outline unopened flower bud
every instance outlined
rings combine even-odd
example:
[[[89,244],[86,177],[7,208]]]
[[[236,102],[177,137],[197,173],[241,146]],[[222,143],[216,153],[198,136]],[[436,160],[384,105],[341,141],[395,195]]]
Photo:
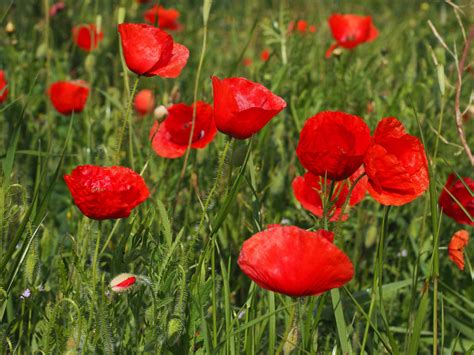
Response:
[[[6,26],[5,29],[6,33],[11,34],[13,34],[15,31],[15,24],[14,26],[13,22],[9,21]]]
[[[127,291],[134,287],[137,283],[137,276],[132,274],[126,273],[124,273],[117,276],[111,280],[109,285],[112,291],[118,293],[126,292]]]
[[[162,105],[159,105],[154,111],[154,116],[156,120],[160,123],[164,121],[168,115],[168,111],[166,107]]]

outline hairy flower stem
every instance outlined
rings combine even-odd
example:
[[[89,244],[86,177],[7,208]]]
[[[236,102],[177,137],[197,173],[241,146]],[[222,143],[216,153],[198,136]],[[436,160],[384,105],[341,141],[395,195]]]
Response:
[[[116,155],[115,160],[118,165],[120,162],[120,151],[125,132],[126,126],[128,122],[129,126],[129,130],[131,130],[131,126],[130,117],[131,109],[134,96],[137,89],[140,78],[139,75],[136,79],[130,95],[127,108],[124,116],[122,125],[119,134],[117,142]],[[128,143],[131,145],[131,142]]]

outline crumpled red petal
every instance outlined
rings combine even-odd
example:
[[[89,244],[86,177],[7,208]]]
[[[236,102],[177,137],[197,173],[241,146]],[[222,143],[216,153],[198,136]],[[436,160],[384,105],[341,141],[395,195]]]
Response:
[[[460,270],[464,270],[464,248],[468,245],[469,237],[469,233],[465,230],[458,230],[452,237],[450,242],[448,246],[448,254],[449,258],[453,261]]]
[[[443,213],[454,220],[458,223],[474,226],[474,197],[471,193],[474,189],[474,180],[468,177],[462,177],[463,182],[454,174],[450,174],[446,183],[441,193],[438,201]],[[468,215],[464,212],[461,206],[470,214]],[[471,192],[466,188],[465,183],[471,191]]]
[[[399,206],[411,202],[425,192],[429,185],[429,177],[426,157],[423,145],[417,137],[407,134],[402,124],[395,117],[389,117],[381,120],[378,125],[374,135],[374,140],[365,157],[364,164],[369,181],[368,189],[369,193],[375,200],[384,205],[390,205]]]
[[[297,155],[302,165],[309,171],[316,175],[323,176],[327,174],[327,178],[337,181],[343,180],[355,173],[358,168],[362,165],[365,154],[371,142],[370,135],[370,131],[367,125],[360,117],[342,112],[332,111],[325,111],[317,114],[306,121],[302,130],[297,148]]]
[[[127,218],[130,214],[131,210],[146,200],[149,195],[149,191],[142,177],[134,171],[128,168],[120,166],[103,167],[90,165],[83,165],[75,168],[70,175],[64,175],[65,181],[77,206],[83,214],[92,219],[101,220],[108,219]]]

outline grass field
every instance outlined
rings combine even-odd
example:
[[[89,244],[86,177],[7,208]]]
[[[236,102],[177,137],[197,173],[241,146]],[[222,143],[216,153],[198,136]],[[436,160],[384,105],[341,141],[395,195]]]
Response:
[[[472,353],[474,349],[474,272],[470,260],[474,254],[472,243],[464,249],[465,267],[462,272],[448,257],[448,245],[453,234],[462,228],[472,233],[472,226],[460,224],[442,213],[437,200],[450,173],[473,178],[473,168],[457,130],[456,112],[460,112],[467,146],[474,147],[473,86],[474,81],[473,48],[463,51],[473,31],[474,8],[471,1],[361,1],[260,0],[256,1],[204,0],[161,1],[162,6],[179,10],[181,29],[170,31],[175,41],[189,48],[190,58],[178,78],[140,77],[128,70],[123,58],[117,23],[144,23],[143,13],[154,4],[139,4],[131,0],[66,0],[64,10],[50,16],[51,0],[1,0],[0,5],[0,65],[8,83],[8,97],[0,106],[0,224],[0,353],[105,353],[296,354],[357,353],[430,354]],[[362,117],[373,133],[382,117],[397,117],[409,133],[423,140],[430,173],[430,186],[423,195],[401,206],[383,206],[367,194],[343,223],[331,223],[305,210],[293,195],[292,180],[305,172],[295,152],[305,120],[321,111],[342,111]],[[156,106],[201,101],[213,104],[212,78],[244,77],[261,84],[284,99],[287,107],[251,138],[238,141],[218,132],[212,142],[203,149],[190,149],[182,158],[168,159],[156,155],[150,144],[150,131],[156,119],[153,113],[140,117],[130,105],[134,87],[153,90]],[[310,297],[292,297],[262,289],[242,272],[237,261],[243,242],[271,224],[293,225],[305,229],[337,229],[335,244],[349,257],[354,267],[354,278],[341,288]],[[123,165],[141,174],[151,194],[147,200],[133,210],[128,218],[96,220],[84,216],[75,204],[62,176],[84,163],[102,166]],[[327,59],[325,53],[334,40],[326,20],[334,13],[370,15],[379,32],[378,37],[351,50],[340,48]],[[59,115],[46,94],[50,85],[58,80],[83,79],[91,89],[83,112]],[[72,39],[72,27],[91,22],[103,31],[103,40],[91,51],[81,50]],[[134,274],[135,286],[119,294],[109,287],[112,279],[123,273]],[[289,22],[303,19],[317,30],[288,31]],[[268,50],[269,60],[261,60],[261,51]]]

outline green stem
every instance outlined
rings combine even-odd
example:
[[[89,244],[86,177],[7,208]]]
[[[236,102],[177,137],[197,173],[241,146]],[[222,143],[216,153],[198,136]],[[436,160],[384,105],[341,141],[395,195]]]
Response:
[[[102,223],[98,222],[97,234],[96,241],[95,249],[93,259],[92,268],[92,284],[94,288],[95,289],[97,277],[98,261],[99,250],[100,244],[101,228],[101,224]]]
[[[128,122],[130,131],[131,129],[130,116],[133,99],[139,83],[140,78],[139,75],[136,79],[130,95],[128,105],[126,111],[121,128],[119,132],[119,134],[116,151],[116,157],[115,159],[117,164],[121,163],[120,162],[120,151],[127,124]]]
[[[200,78],[206,50],[207,44],[207,33],[208,31],[207,18],[205,15],[203,18],[203,38],[201,51],[194,85],[193,100],[193,110],[192,123],[187,147],[183,164],[179,178],[176,186],[175,203],[174,203],[172,216],[174,217],[174,210],[177,203],[180,191],[180,187],[185,174],[191,150],[192,143],[194,134],[197,111],[197,104]],[[204,1],[204,5],[206,5],[206,1]],[[211,6],[209,3],[209,11]]]

